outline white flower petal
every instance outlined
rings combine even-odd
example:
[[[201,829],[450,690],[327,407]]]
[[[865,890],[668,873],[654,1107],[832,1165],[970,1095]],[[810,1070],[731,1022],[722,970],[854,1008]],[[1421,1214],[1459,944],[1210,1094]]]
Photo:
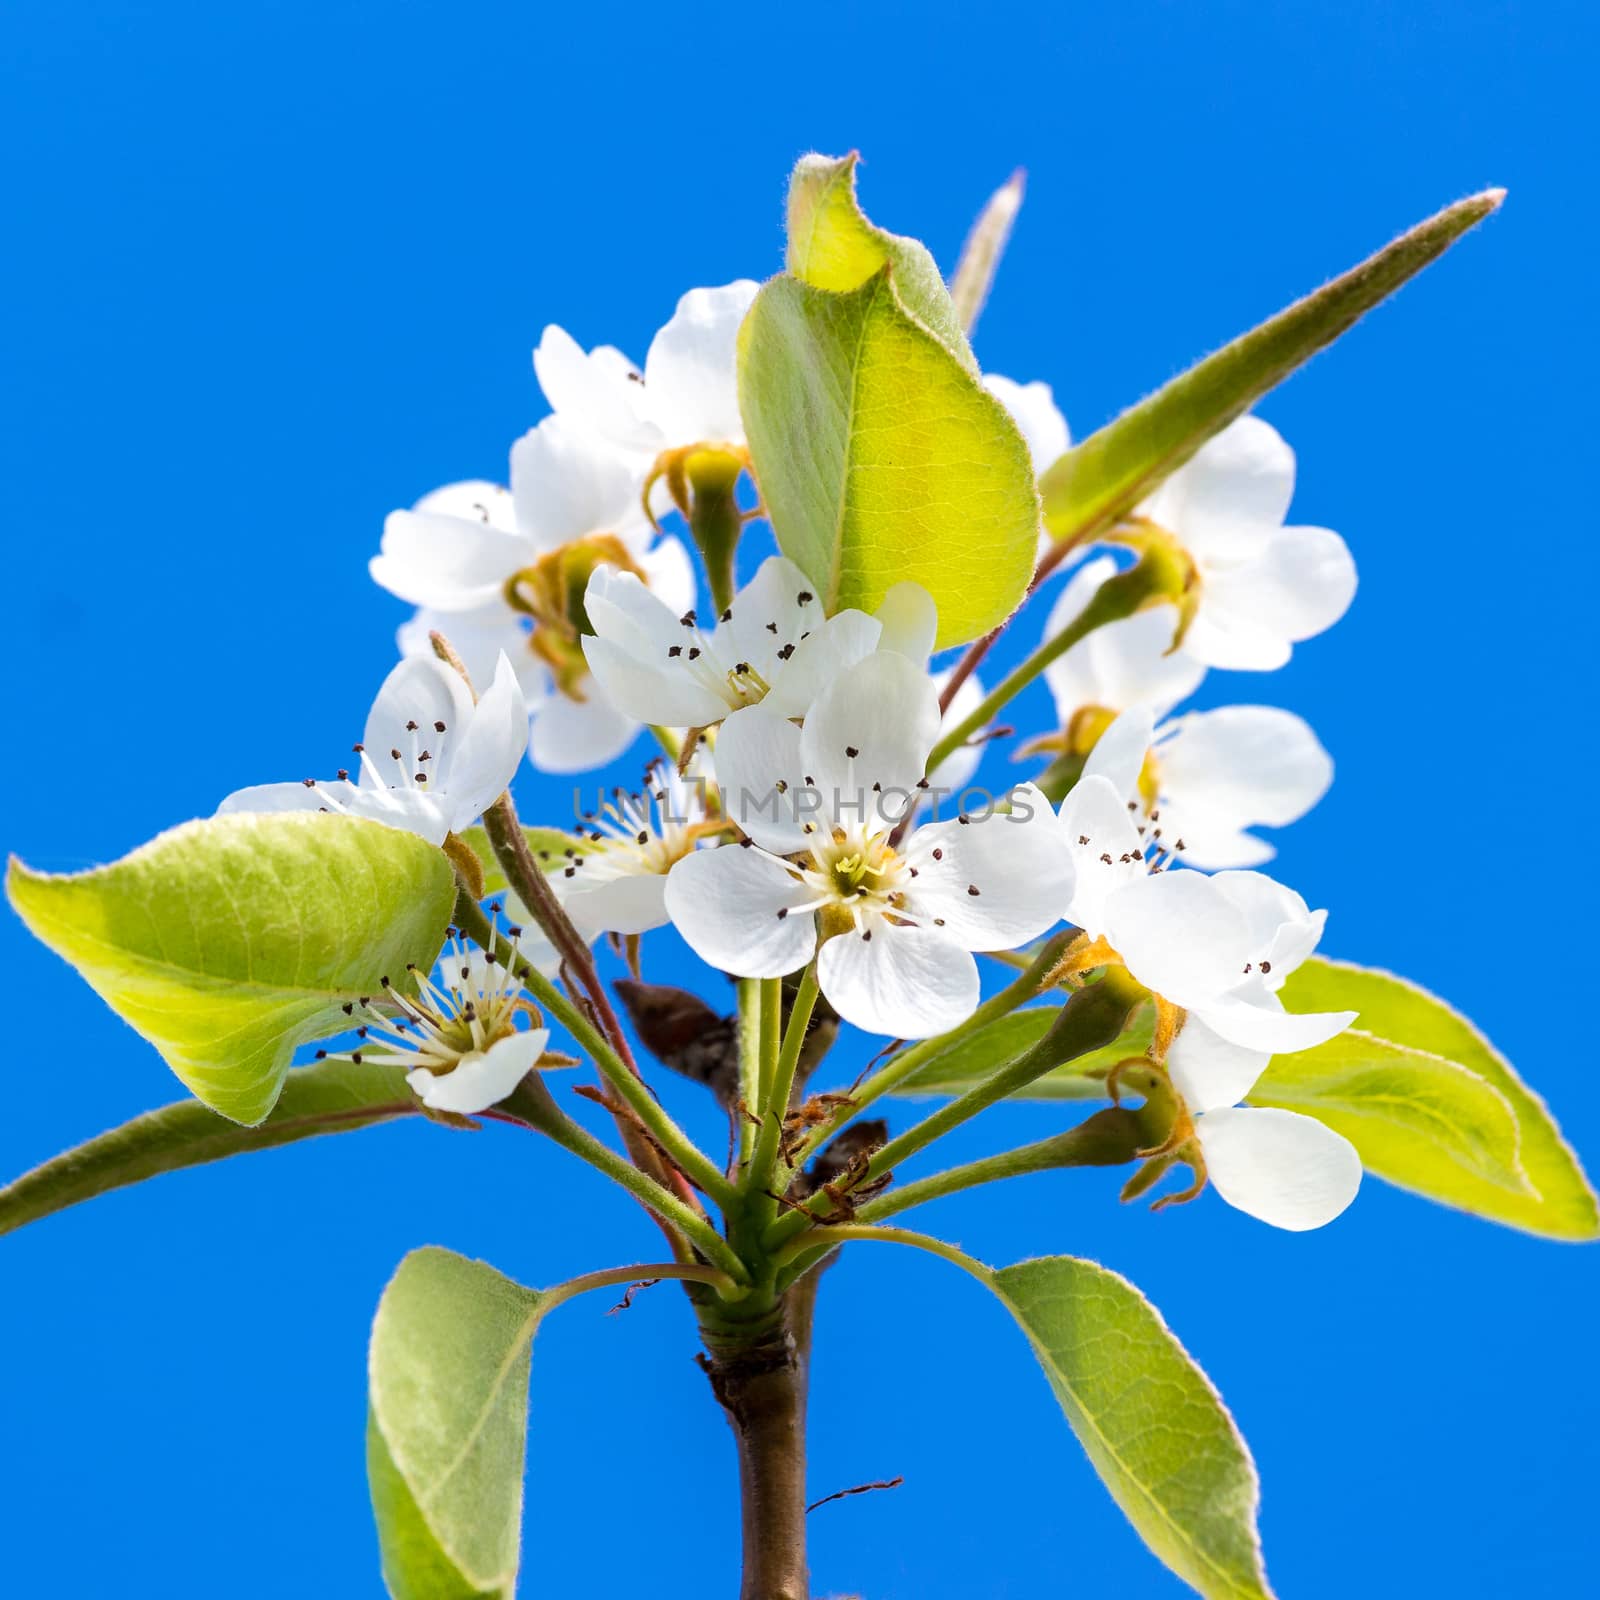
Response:
[[[425,750],[438,757],[447,774],[447,760],[471,724],[474,708],[470,692],[458,673],[431,655],[402,659],[386,677],[368,714],[362,741],[376,778],[368,767],[363,770],[363,787],[409,786],[425,767],[418,759]],[[430,774],[429,781],[443,789],[449,787],[443,777]]]
[[[1173,1083],[1193,1114],[1233,1106],[1245,1097],[1271,1061],[1270,1054],[1245,1050],[1216,1035],[1195,1013],[1188,1015],[1167,1056],[1167,1067]]]
[[[550,1035],[547,1029],[533,1029],[511,1034],[490,1046],[489,1051],[465,1055],[450,1073],[437,1075],[422,1067],[407,1073],[407,1082],[427,1107],[465,1115],[480,1114],[507,1097],[533,1068],[545,1049]]]
[[[739,280],[722,287],[693,289],[681,297],[672,319],[656,334],[646,358],[643,406],[662,432],[669,448],[703,442],[743,444],[744,434],[738,403],[736,376],[736,341],[739,328],[760,286],[751,280]]]
[[[1240,1108],[1213,1111],[1198,1119],[1197,1132],[1211,1182],[1225,1202],[1271,1225],[1291,1231],[1305,1231],[1325,1225],[1344,1211],[1356,1196],[1363,1175],[1359,1155],[1349,1141],[1311,1117],[1275,1108]]]
[[[1291,1013],[1284,1010],[1276,993],[1259,980],[1222,997],[1203,997],[1189,1006],[1193,1014],[1223,1039],[1244,1049],[1271,1055],[1295,1053],[1321,1044],[1343,1032],[1356,1020],[1357,1012]]]
[[[901,655],[878,650],[842,673],[810,709],[802,732],[801,753],[806,781],[821,793],[825,809],[832,815],[837,807],[858,818],[877,804],[893,819],[909,811],[940,725],[937,694],[924,668]]]
[[[608,634],[584,637],[581,644],[591,673],[612,704],[640,723],[677,727],[705,726],[721,719],[729,709],[727,701],[693,676],[681,657],[661,660],[659,664],[645,662]]]
[[[1151,503],[1151,517],[1176,535],[1203,566],[1217,560],[1240,560],[1261,547],[1267,534],[1283,525],[1293,494],[1295,470],[1294,454],[1278,432],[1259,417],[1241,417],[1201,447],[1194,457],[1168,479]]]
[[[448,830],[448,820],[432,797],[415,790],[362,788],[352,783],[338,780],[306,786],[303,782],[273,783],[248,787],[229,794],[218,807],[218,814],[308,811],[354,815],[414,833],[437,845],[442,843]]]
[[[1194,1008],[1224,995],[1244,981],[1244,968],[1251,958],[1248,926],[1244,916],[1217,887],[1214,880],[1194,872],[1174,870],[1132,879],[1107,896],[1104,912],[1106,935],[1135,979],[1179,1006]],[[1233,1042],[1262,1047],[1225,1033]],[[1080,855],[1080,883],[1085,872]]]
[[[640,389],[636,369],[613,347],[600,347],[588,355],[559,325],[547,325],[532,358],[539,384],[553,410],[571,422],[625,448],[654,452],[659,446],[656,430],[639,416]]]
[[[1164,732],[1159,752],[1163,792],[1175,803],[1236,826],[1284,826],[1304,816],[1325,794],[1333,778],[1333,762],[1307,723],[1293,713],[1274,707],[1246,705],[1188,714]]]
[[[484,480],[466,480],[442,486],[422,496],[411,509],[415,512],[476,521],[507,532],[515,532],[516,528],[513,502],[509,490],[504,486]]]
[[[801,732],[792,722],[770,710],[765,702],[733,713],[723,724],[716,743],[716,771],[724,814],[765,849],[784,855],[807,848],[806,822],[811,821],[826,827],[827,818],[819,807],[819,798],[802,780]]]
[[[1013,790],[1011,811],[918,827],[907,842],[904,860],[918,872],[906,893],[905,912],[925,927],[940,918],[944,935],[971,950],[1009,950],[1045,932],[1061,919],[1071,899],[1073,870],[1057,819],[1044,795],[1030,783]]]
[[[1247,633],[1266,629],[1292,643],[1311,638],[1332,626],[1346,612],[1356,592],[1357,576],[1353,559],[1343,539],[1334,531],[1317,527],[1291,527],[1275,531],[1254,561],[1203,574],[1199,615],[1231,631],[1236,627]]]
[[[781,865],[754,849],[725,845],[695,852],[679,861],[667,876],[665,906],[675,927],[699,957],[713,967],[744,977],[779,977],[803,967],[815,951],[815,916],[807,910],[781,916],[777,913],[804,900],[807,889]]]
[[[1070,436],[1066,420],[1055,404],[1051,387],[1046,383],[1037,380],[1024,384],[998,374],[986,374],[983,379],[985,387],[1001,402],[1016,424],[1029,448],[1037,476],[1041,475],[1068,451]]]
[[[1291,644],[1264,620],[1247,614],[1224,615],[1221,609],[1203,600],[1191,623],[1182,646],[1182,653],[1207,667],[1243,671],[1274,671],[1288,663],[1292,654]]]
[[[1104,777],[1081,779],[1068,794],[1060,809],[1058,825],[1075,871],[1072,895],[1064,915],[1074,924],[1096,938],[1106,933],[1108,899],[1119,890],[1146,877],[1147,867],[1132,854],[1141,850],[1141,837],[1123,798]]]
[[[528,754],[534,766],[544,772],[562,774],[591,770],[608,764],[626,752],[640,731],[639,721],[618,709],[591,675],[577,685],[581,700],[560,693],[552,694],[534,713]]]
[[[443,611],[475,611],[500,600],[506,580],[538,554],[525,537],[481,521],[396,510],[386,520],[379,554],[368,563],[371,576],[382,587],[405,601]]]
[[[490,686],[481,695],[460,738],[444,746],[450,758],[438,777],[449,810],[452,831],[462,832],[506,790],[521,763],[529,739],[529,716],[523,692],[507,656],[500,654]]]
[[[972,1014],[979,1001],[979,978],[973,956],[939,930],[893,925],[879,918],[869,940],[861,933],[847,932],[825,941],[818,956],[818,976],[822,992],[844,1020],[868,1032],[903,1039],[929,1038],[956,1026]]]
[[[551,550],[591,534],[624,534],[647,527],[640,498],[645,469],[639,460],[551,415],[517,441],[511,451],[511,485],[519,529],[541,550]]]
[[[1085,763],[1081,778],[1104,777],[1125,801],[1137,798],[1139,778],[1154,735],[1154,716],[1149,707],[1137,707],[1118,715],[1096,742]]]
[[[1178,621],[1175,607],[1160,606],[1096,629],[1048,666],[1045,675],[1055,701],[1059,723],[1064,728],[1076,711],[1091,706],[1118,712],[1146,705],[1159,717],[1196,689],[1206,673],[1204,664],[1183,653],[1170,653]],[[1064,589],[1045,626],[1044,639],[1056,637],[1080,615],[1095,591],[1118,570],[1111,557],[1098,557],[1079,568]]]
[[[798,636],[792,656],[772,667],[771,688],[762,703],[782,716],[805,717],[815,702],[843,671],[873,653],[880,643],[881,625],[876,618],[851,608],[819,621],[805,637]]]
[[[587,940],[608,932],[626,936],[640,934],[664,925],[668,920],[665,904],[666,873],[630,873],[598,881],[584,882],[586,867],[579,867],[563,900],[563,905]]]
[[[812,592],[814,586],[799,568],[784,556],[772,556],[764,560],[751,580],[737,592],[726,621],[720,622],[714,638],[721,654],[732,660],[766,661],[787,642],[798,642],[805,631],[820,627],[824,619],[823,608]]]
[[[1264,960],[1270,963],[1270,987],[1275,989],[1317,947],[1326,919],[1326,911],[1311,911],[1301,895],[1265,874],[1235,870],[1216,873],[1211,881],[1245,919],[1252,962],[1258,966]]]

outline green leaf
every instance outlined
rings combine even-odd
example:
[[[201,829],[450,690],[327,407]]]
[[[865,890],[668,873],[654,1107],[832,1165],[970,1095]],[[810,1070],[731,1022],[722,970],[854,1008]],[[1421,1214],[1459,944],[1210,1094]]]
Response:
[[[872,224],[861,210],[856,193],[857,153],[839,159],[816,154],[802,157],[792,174],[787,207],[787,270],[791,276],[820,289],[843,294],[857,289],[888,266],[901,306],[948,349],[974,375],[978,370],[957,309],[930,252],[916,239],[895,235]]]
[[[359,818],[313,813],[217,816],[171,830],[112,865],[64,876],[36,874],[13,858],[6,887],[14,909],[34,934],[72,964],[113,1010],[153,1044],[187,1088],[214,1110],[241,1124],[258,1124],[273,1108],[295,1047],[348,1026],[344,1004],[377,991],[385,974],[403,982],[408,961],[429,967],[441,945],[455,899],[454,876],[443,853],[415,835]]]
[[[1500,206],[1505,191],[1491,190],[1448,206],[1357,266],[1202,361],[1074,447],[1044,473],[1040,483],[1047,529],[1058,539],[1082,540],[1106,532],[1209,439],[1443,252],[1466,231]]]
[[[1600,1237],[1600,1215],[1593,1190],[1544,1103],[1482,1034],[1448,1004],[1412,983],[1384,972],[1318,958],[1306,961],[1286,982],[1282,998],[1295,1012],[1352,1009],[1360,1013],[1353,1032],[1301,1056],[1276,1058],[1249,1097],[1251,1103],[1287,1106],[1315,1116],[1351,1139],[1369,1170],[1380,1178],[1445,1204],[1546,1237],[1585,1241]],[[1515,1119],[1518,1136],[1509,1162],[1505,1127],[1492,1108],[1497,1098]],[[1461,1075],[1477,1079],[1488,1092],[1470,1089]]]
[[[1181,1578],[1212,1600],[1261,1600],[1269,1595],[1256,1526],[1258,1483],[1250,1453],[1214,1387],[1136,1288],[1119,1276],[1089,1261],[1065,1256],[1030,1260],[988,1274],[988,1282],[1024,1329],[1070,1424],[1104,1483],[1151,1551]]]
[[[518,1564],[531,1340],[543,1312],[543,1299],[487,1266],[435,1246],[408,1254],[382,1296],[375,1319],[369,1355],[368,1470],[386,1585],[395,1600],[476,1600],[513,1595]]]
[[[892,1091],[900,1097],[956,1097],[991,1076],[999,1067],[1035,1046],[1060,1013],[1056,1006],[1041,1006],[1010,1012],[965,1037],[934,1057]],[[1105,1098],[1103,1076],[1096,1078],[1124,1057],[1143,1055],[1152,1041],[1154,1026],[1153,1008],[1146,1006],[1136,1011],[1126,1031],[1114,1044],[1086,1054],[1028,1084],[1009,1098],[1027,1101],[1059,1101]]]
[[[550,827],[524,826],[523,831],[534,860],[548,873],[556,868],[569,852],[588,855],[600,847],[587,836]],[[475,825],[459,836],[481,863],[484,874],[484,891],[486,895],[499,893],[510,887],[481,825]]]
[[[786,276],[762,288],[739,333],[739,393],[756,476],[780,548],[811,578],[830,614],[848,606],[873,611],[896,582],[912,579],[927,589],[938,607],[938,649],[963,643],[998,625],[1020,601],[1033,574],[1039,506],[1028,449],[1003,406],[901,305],[887,266],[851,292],[834,293]]]
[[[417,1103],[398,1068],[331,1060],[289,1072],[274,1110],[257,1127],[243,1127],[189,1099],[146,1113],[40,1165],[0,1190],[0,1235],[95,1197],[163,1174],[253,1151],[270,1149],[321,1134],[356,1130],[417,1112]]]

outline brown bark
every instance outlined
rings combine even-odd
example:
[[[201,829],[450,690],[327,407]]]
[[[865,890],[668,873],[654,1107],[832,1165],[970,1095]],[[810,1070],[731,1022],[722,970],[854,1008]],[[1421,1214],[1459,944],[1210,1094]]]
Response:
[[[806,1543],[805,1435],[811,1284],[807,1282],[768,1329],[748,1339],[717,1340],[703,1362],[715,1394],[729,1418],[737,1444],[742,1514],[743,1574],[739,1600],[810,1600]]]

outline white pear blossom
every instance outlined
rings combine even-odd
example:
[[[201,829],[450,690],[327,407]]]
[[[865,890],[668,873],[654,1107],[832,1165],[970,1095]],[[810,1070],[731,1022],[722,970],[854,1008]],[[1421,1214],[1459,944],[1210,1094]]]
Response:
[[[384,680],[368,716],[362,742],[353,748],[361,761],[358,779],[343,769],[332,782],[312,779],[260,785],[235,791],[222,801],[218,813],[323,811],[368,817],[442,843],[448,833],[464,831],[507,788],[521,761],[526,744],[527,714],[523,693],[505,655],[497,657],[489,686],[476,704],[459,674],[433,657],[403,659]]]
[[[1188,865],[1212,869],[1257,866],[1276,855],[1275,846],[1247,831],[1253,826],[1285,827],[1307,813],[1329,789],[1334,763],[1304,720],[1281,708],[1250,705],[1187,713],[1158,727],[1148,707],[1125,712],[1100,734],[1084,766],[1084,774],[1109,780],[1154,844],[1165,844]]]
[[[935,689],[918,662],[894,651],[877,651],[845,670],[812,706],[801,729],[763,703],[735,712],[724,722],[717,746],[717,772],[724,813],[744,829],[746,840],[688,854],[668,874],[666,908],[682,936],[707,963],[743,977],[774,977],[797,970],[817,955],[820,989],[844,1019],[869,1031],[907,1039],[931,1036],[956,1025],[975,1009],[980,989],[972,951],[1015,947],[1054,924],[1070,890],[1070,873],[1057,826],[1042,795],[1029,785],[1014,791],[1012,810],[918,827],[897,843],[895,828],[913,805],[940,722]]]
[[[1321,527],[1283,526],[1294,489],[1295,463],[1292,451],[1275,429],[1259,418],[1245,415],[1213,438],[1139,506],[1137,517],[1172,536],[1193,561],[1198,588],[1197,603],[1182,647],[1191,657],[1213,667],[1270,671],[1289,661],[1293,644],[1325,631],[1345,613],[1356,591],[1356,570],[1348,548],[1339,534]]]
[[[781,716],[800,718],[839,673],[885,643],[885,615],[893,623],[890,642],[909,654],[931,650],[932,601],[918,585],[904,583],[892,589],[877,617],[849,608],[829,617],[802,571],[784,556],[769,557],[712,628],[703,627],[695,610],[675,611],[629,573],[601,567],[591,577],[584,605],[594,632],[582,642],[591,672],[614,703],[643,722],[690,727],[712,726],[733,711],[761,702]]]
[[[589,847],[576,852],[553,875],[563,906],[587,941],[605,932],[635,936],[668,922],[665,900],[666,876],[677,863],[723,826],[708,814],[709,763],[700,758],[682,775],[673,763],[658,760],[647,770],[643,792],[625,793],[619,789],[586,824]]]
[[[1290,973],[1315,950],[1327,915],[1259,872],[1227,871],[1211,876],[1163,868],[1165,859],[1106,778],[1090,775],[1079,782],[1062,806],[1061,822],[1075,866],[1075,888],[1067,916],[1093,938],[1103,939],[1137,981],[1185,1014],[1166,1061],[1170,1077],[1193,1115],[1208,1174],[1225,1201],[1276,1226],[1297,1230],[1319,1226],[1340,1213],[1353,1198],[1361,1177],[1360,1159],[1346,1140],[1313,1119],[1284,1111],[1237,1107],[1275,1054],[1309,1049],[1336,1036],[1355,1020],[1355,1012],[1289,1013],[1277,993]]]
[[[722,287],[692,289],[681,297],[674,314],[651,341],[642,373],[615,347],[601,346],[586,354],[570,335],[554,324],[546,328],[534,356],[534,371],[557,417],[634,458],[639,483],[662,457],[708,447],[743,457],[746,441],[737,396],[736,345],[738,330],[760,286],[751,280],[738,280]]]
[[[1095,629],[1045,667],[1045,677],[1055,702],[1060,728],[1070,732],[1075,722],[1100,721],[1137,706],[1148,706],[1160,717],[1194,692],[1206,674],[1206,666],[1185,652],[1171,650],[1179,619],[1176,606],[1157,606]],[[1082,614],[1099,588],[1118,572],[1114,558],[1101,554],[1078,567],[1062,589],[1043,629],[1042,642],[1059,636]]]
[[[579,642],[585,624],[580,601],[591,571],[608,566],[627,570],[680,610],[693,602],[694,576],[687,550],[678,538],[656,539],[639,503],[636,467],[620,452],[551,417],[517,442],[511,456],[511,490],[478,481],[448,486],[389,516],[371,575],[385,588],[422,608],[398,634],[402,653],[423,654],[432,629],[445,633],[475,677],[483,662],[503,650],[515,664],[534,722],[528,748],[532,761],[543,770],[571,773],[604,764],[626,749],[638,732],[638,721],[617,709],[590,676]]]
[[[351,1061],[406,1069],[408,1084],[428,1108],[467,1115],[482,1112],[505,1098],[536,1065],[549,1043],[549,1030],[541,1026],[518,1030],[516,1023],[520,1014],[538,1015],[523,997],[519,974],[530,954],[518,945],[511,966],[452,939],[432,977],[408,964],[418,992],[413,998],[384,977],[382,1005],[363,1005],[358,1047],[348,1055]],[[545,951],[553,971],[554,951]]]

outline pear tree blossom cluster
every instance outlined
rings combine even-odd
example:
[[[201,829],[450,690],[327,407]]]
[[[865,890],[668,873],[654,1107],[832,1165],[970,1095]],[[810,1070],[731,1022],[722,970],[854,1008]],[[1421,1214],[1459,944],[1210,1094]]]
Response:
[[[890,1039],[925,1039],[959,1026],[981,1002],[977,953],[1018,950],[1065,922],[1180,1018],[1163,1064],[1193,1123],[1198,1158],[1222,1198],[1280,1227],[1325,1224],[1354,1198],[1362,1169],[1351,1145],[1312,1117],[1240,1106],[1274,1054],[1311,1048],[1347,1028],[1355,1014],[1291,1015],[1277,997],[1286,976],[1317,947],[1325,915],[1256,870],[1275,850],[1251,829],[1293,823],[1327,792],[1333,764],[1311,729],[1289,710],[1253,704],[1179,713],[1211,668],[1269,672],[1341,616],[1355,594],[1355,565],[1336,532],[1286,523],[1294,486],[1294,454],[1267,422],[1245,415],[1203,446],[1102,545],[1080,552],[1046,615],[1045,640],[1064,632],[1119,569],[1115,548],[1164,539],[1193,566],[1192,601],[1154,606],[1090,631],[1046,669],[1058,726],[1020,747],[1072,781],[1059,808],[1032,782],[937,821],[938,800],[959,796],[984,756],[983,732],[928,767],[939,737],[983,701],[973,674],[940,704],[950,665],[931,662],[937,608],[915,582],[895,585],[875,612],[828,608],[804,573],[784,555],[768,555],[719,615],[698,592],[688,544],[661,526],[682,503],[683,462],[707,454],[750,472],[736,389],[736,334],[758,286],[745,280],[686,293],[639,368],[607,344],[586,352],[562,328],[547,327],[533,359],[551,413],[511,446],[508,485],[456,482],[389,516],[371,571],[378,584],[419,609],[398,631],[402,660],[381,689],[358,752],[360,777],[268,785],[229,796],[222,810],[347,810],[440,840],[464,831],[527,759],[550,774],[596,770],[629,751],[647,727],[665,742],[640,792],[608,799],[549,873],[551,888],[585,938],[640,935],[670,923],[707,966],[742,979],[788,976],[815,962],[820,993],[845,1022]],[[1048,386],[988,375],[985,386],[1011,411],[1040,471],[1067,450],[1071,435]],[[484,1110],[505,1080],[481,1071],[479,1093],[421,1091],[452,1110]],[[484,1013],[495,1003],[481,970],[454,958],[455,984]],[[467,678],[434,654],[444,637]]]
[[[813,1594],[805,1543],[810,1500],[803,1451],[814,1290],[832,1261],[861,1245],[922,1249],[994,1291],[1040,1360],[1069,1423],[1136,1530],[1177,1576],[1213,1600],[1268,1600],[1249,1451],[1214,1387],[1131,1282],[1070,1253],[996,1267],[892,1218],[971,1188],[1069,1167],[1131,1168],[1120,1194],[1165,1208],[1205,1194],[1281,1230],[1318,1229],[1349,1207],[1367,1173],[1461,1210],[1560,1240],[1600,1238],[1600,1203],[1541,1099],[1450,1005],[1395,974],[1318,955],[1327,915],[1268,873],[1275,839],[1328,793],[1334,764],[1311,727],[1270,692],[1212,696],[1212,671],[1268,676],[1345,614],[1357,574],[1339,534],[1293,521],[1295,455],[1253,406],[1501,203],[1498,190],[1460,200],[1078,440],[1045,383],[983,373],[972,337],[1021,200],[1020,174],[988,201],[948,279],[923,245],[870,222],[856,198],[856,157],[804,156],[791,173],[782,269],[683,295],[641,362],[547,326],[532,356],[547,413],[510,445],[502,481],[449,482],[385,519],[369,573],[409,610],[358,741],[307,773],[277,772],[106,866],[60,875],[11,861],[6,887],[22,920],[159,1052],[193,1099],[149,1113],[0,1187],[0,1231],[160,1172],[412,1116],[460,1134],[492,1120],[486,1155],[534,1134],[638,1202],[666,1249],[536,1290],[436,1245],[408,1254],[379,1301],[369,1352],[368,1467],[386,1585],[397,1600],[516,1587],[529,1341],[543,1316],[579,1294],[679,1281],[698,1325],[702,1366],[737,1438],[747,1599]],[[921,1158],[957,1127],[1023,1097],[1060,1121],[1045,1139],[929,1169]],[[658,1067],[710,1095],[727,1124],[704,1148],[653,1082]],[[887,1117],[891,1098],[938,1103]]]

